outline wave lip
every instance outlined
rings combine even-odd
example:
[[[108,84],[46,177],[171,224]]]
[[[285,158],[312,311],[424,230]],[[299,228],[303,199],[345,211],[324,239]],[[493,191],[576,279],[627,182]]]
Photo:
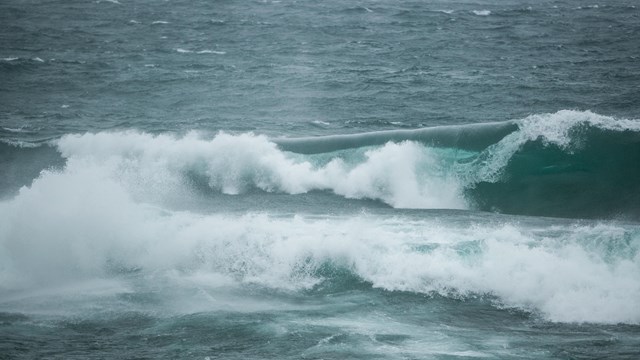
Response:
[[[513,122],[504,122],[500,123],[482,123],[459,126],[444,126],[432,127],[414,130],[391,130],[356,134],[293,138],[272,139],[282,150],[304,154],[311,154],[331,152],[346,149],[380,145],[390,142],[413,141],[436,147],[443,147],[458,148],[466,150],[481,150],[498,141],[510,133],[518,129],[517,125]]]

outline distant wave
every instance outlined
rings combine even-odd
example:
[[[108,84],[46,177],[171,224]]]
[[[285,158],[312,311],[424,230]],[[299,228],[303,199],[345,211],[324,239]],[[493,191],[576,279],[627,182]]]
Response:
[[[114,174],[127,175],[130,186],[153,187],[154,191],[169,192],[190,183],[206,184],[211,190],[229,194],[238,194],[257,189],[264,191],[298,194],[316,190],[328,190],[348,198],[362,198],[379,199],[395,207],[408,208],[466,208],[456,181],[449,181],[440,164],[441,160],[436,151],[413,142],[389,143],[379,148],[359,149],[328,157],[323,154],[300,157],[283,151],[265,137],[248,134],[239,135],[219,134],[214,139],[204,139],[194,132],[180,139],[166,135],[154,136],[142,133],[128,132],[124,133],[104,133],[66,136],[59,140],[58,149],[67,160],[67,168],[92,166]]]
[[[223,55],[227,53],[223,51],[209,50],[201,50],[197,51],[179,48],[176,48],[176,51],[180,53],[187,53],[206,54],[214,54]]]
[[[487,10],[474,10],[472,11],[475,15],[482,16],[487,16],[491,14],[491,11]]]
[[[0,58],[0,70],[7,71],[7,72],[20,71],[23,69],[29,68],[40,65],[47,62],[45,60],[39,57],[28,58],[18,57],[7,57],[3,58]]]

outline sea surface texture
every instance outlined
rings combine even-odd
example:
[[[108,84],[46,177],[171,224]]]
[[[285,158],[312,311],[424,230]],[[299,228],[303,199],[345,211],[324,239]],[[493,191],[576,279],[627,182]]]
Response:
[[[294,1],[170,0],[4,0],[0,2],[0,359],[640,359],[640,2],[633,0]]]

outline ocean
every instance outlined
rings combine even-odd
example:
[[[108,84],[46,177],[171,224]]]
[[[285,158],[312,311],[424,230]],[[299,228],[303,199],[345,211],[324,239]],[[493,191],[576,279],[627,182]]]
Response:
[[[237,1],[227,0],[5,0],[0,3],[0,359],[640,359],[640,5],[637,1],[519,0],[325,0]]]

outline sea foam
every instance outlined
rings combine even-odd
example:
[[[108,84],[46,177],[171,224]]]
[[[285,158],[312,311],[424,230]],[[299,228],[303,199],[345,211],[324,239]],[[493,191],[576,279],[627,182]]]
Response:
[[[164,185],[179,187],[184,183],[186,175],[194,175],[205,179],[211,189],[227,194],[240,194],[256,188],[264,191],[298,194],[316,190],[328,190],[348,198],[365,198],[381,200],[395,207],[408,208],[463,208],[467,206],[454,179],[448,178],[437,155],[428,148],[412,142],[391,143],[347,156],[336,154],[328,158],[301,157],[282,151],[265,137],[250,134],[232,135],[221,133],[211,139],[203,138],[194,132],[181,138],[166,135],[154,136],[142,133],[129,132],[125,133],[106,133],[66,136],[59,141],[59,148],[63,155],[73,163],[78,161],[112,166],[112,173],[127,182],[129,187],[158,189]],[[163,188],[161,193],[171,192],[170,188]]]
[[[325,272],[326,266],[344,270],[375,287],[387,290],[440,295],[457,298],[484,296],[494,298],[497,306],[513,307],[533,312],[548,320],[561,322],[640,323],[640,281],[636,275],[640,269],[640,232],[637,227],[609,224],[535,228],[515,224],[451,223],[443,220],[354,215],[341,218],[329,216],[279,216],[263,214],[223,215],[168,211],[134,201],[125,188],[99,167],[70,165],[63,173],[47,172],[12,200],[0,203],[0,286],[6,294],[33,289],[106,278],[127,282],[131,275],[162,277],[189,284],[198,279],[214,278],[224,286],[250,284],[286,291],[312,289],[326,282],[339,281],[344,271]]]

